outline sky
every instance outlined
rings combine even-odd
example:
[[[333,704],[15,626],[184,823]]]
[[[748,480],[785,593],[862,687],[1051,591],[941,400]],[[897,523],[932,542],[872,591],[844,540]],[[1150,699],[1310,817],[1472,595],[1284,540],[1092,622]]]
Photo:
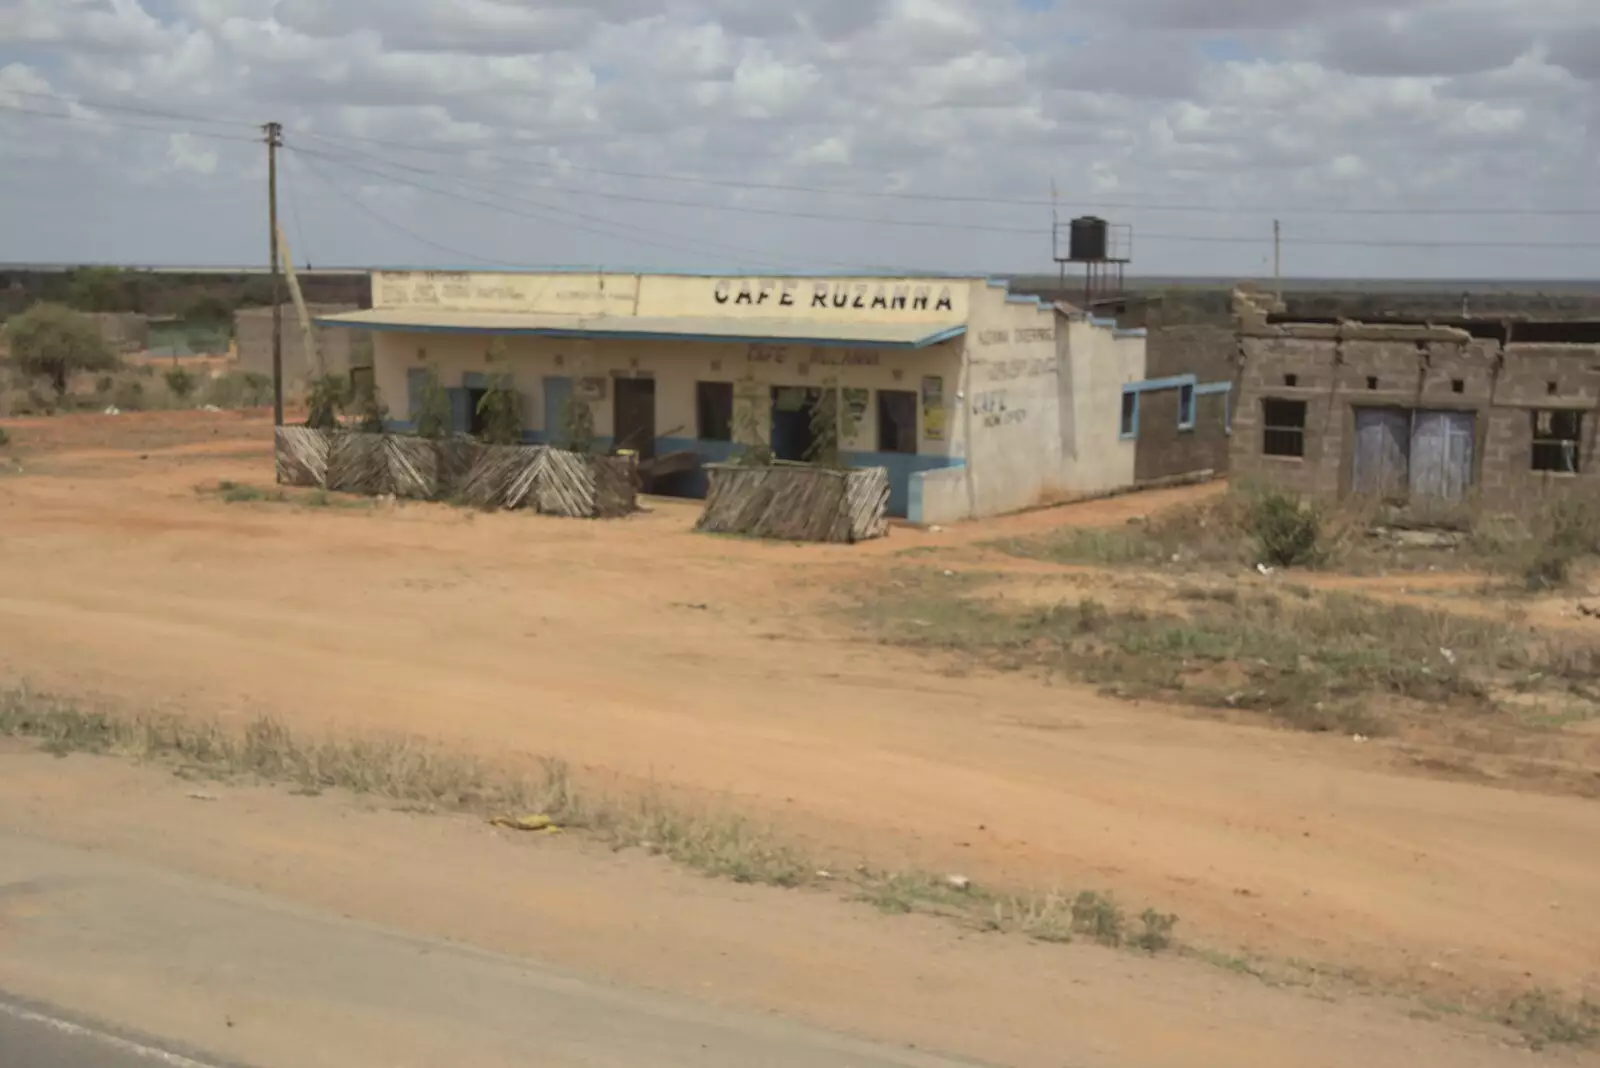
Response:
[[[279,214],[295,263],[319,266],[536,267],[552,265],[754,273],[896,271],[1046,272],[1053,270],[1052,221],[1092,212],[1131,229],[1131,274],[1263,277],[1273,272],[1273,220],[1281,221],[1283,274],[1296,277],[1600,278],[1600,2],[1592,0],[253,0],[0,0],[0,262],[259,265],[268,259],[265,122],[282,123]]]

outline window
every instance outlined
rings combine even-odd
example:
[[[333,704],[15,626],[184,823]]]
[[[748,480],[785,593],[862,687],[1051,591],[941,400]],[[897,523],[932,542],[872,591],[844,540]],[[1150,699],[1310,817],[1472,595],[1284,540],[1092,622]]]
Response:
[[[1298,377],[1294,374],[1285,374],[1283,377],[1283,383],[1286,388],[1295,388],[1298,384]]]
[[[698,440],[728,442],[732,440],[732,428],[734,405],[733,384],[724,382],[696,382],[697,436]]]
[[[1579,474],[1579,452],[1582,435],[1583,412],[1574,410],[1540,410],[1532,413],[1533,439],[1531,462],[1531,470],[1570,474]]]
[[[1366,380],[1366,388],[1370,391],[1376,391],[1379,387],[1379,379],[1375,376],[1368,376]]]
[[[1303,458],[1307,406],[1306,402],[1275,399],[1267,399],[1263,402],[1263,454],[1270,456]]]
[[[1179,390],[1179,409],[1178,424],[1180,430],[1194,429],[1196,419],[1195,396],[1195,385],[1182,385]]]
[[[1119,434],[1122,439],[1131,439],[1137,436],[1138,428],[1139,394],[1135,391],[1125,389],[1122,395]]]
[[[1452,379],[1451,384],[1452,393],[1463,394],[1465,387],[1465,383],[1463,379]]]
[[[891,390],[879,390],[877,396],[878,452],[913,454],[917,453],[917,394],[911,391]]]

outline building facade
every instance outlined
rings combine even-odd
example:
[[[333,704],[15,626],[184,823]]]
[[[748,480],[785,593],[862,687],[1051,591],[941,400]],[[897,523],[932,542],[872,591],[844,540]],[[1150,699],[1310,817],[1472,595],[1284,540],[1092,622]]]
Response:
[[[1553,497],[1600,493],[1595,463],[1596,406],[1600,403],[1600,323],[1468,320],[1440,323],[1281,322],[1247,306],[1240,319],[1238,402],[1232,425],[1232,469],[1236,476],[1324,499],[1363,497],[1427,510],[1437,506],[1519,513]]]
[[[315,340],[329,373],[348,375],[354,369],[370,365],[370,344],[362,332],[345,329],[330,329],[316,325],[320,318],[356,310],[354,304],[308,304],[308,313],[313,317]],[[234,314],[234,335],[240,370],[269,376],[272,372],[272,334],[273,308],[267,307],[240,308]],[[281,348],[285,383],[291,393],[302,387],[311,373],[298,314],[292,302],[281,305]]]
[[[1137,433],[1124,434],[1122,398],[1145,382],[1144,334],[1057,308],[980,277],[737,277],[607,273],[375,272],[370,310],[320,316],[318,325],[371,331],[376,385],[402,429],[408,428],[431,368],[447,388],[455,430],[472,431],[477,401],[494,376],[509,376],[519,400],[526,441],[561,441],[563,416],[575,399],[589,406],[599,446],[633,449],[646,458],[691,452],[702,463],[731,459],[745,442],[763,441],[780,460],[804,460],[812,444],[811,414],[826,391],[841,399],[850,412],[842,457],[853,466],[884,466],[891,477],[891,514],[927,524],[995,514],[1135,486]],[[693,497],[704,491],[704,473],[691,469],[665,479],[656,489]]]

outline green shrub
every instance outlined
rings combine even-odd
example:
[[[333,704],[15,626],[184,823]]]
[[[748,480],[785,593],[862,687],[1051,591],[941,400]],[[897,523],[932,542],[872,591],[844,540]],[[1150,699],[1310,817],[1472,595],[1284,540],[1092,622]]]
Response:
[[[307,399],[308,411],[305,426],[316,429],[333,429],[339,425],[339,415],[349,402],[349,384],[342,375],[331,373],[312,379]]]
[[[0,426],[0,447],[4,447],[10,444],[9,432],[2,426]]]
[[[112,394],[111,404],[124,411],[138,411],[146,408],[146,399],[143,383],[136,379],[119,382],[115,387]]]
[[[1253,501],[1249,518],[1249,525],[1260,552],[1261,562],[1286,567],[1316,564],[1325,556],[1321,516],[1314,507],[1301,503],[1296,497],[1276,492],[1264,492]]]
[[[174,398],[180,401],[184,401],[194,392],[197,382],[195,375],[187,369],[180,365],[174,365],[165,371],[163,377],[168,389]]]
[[[389,411],[382,402],[375,384],[366,384],[358,389],[354,402],[354,413],[357,417],[357,430],[364,433],[384,433]]]
[[[425,377],[417,402],[416,410],[412,414],[415,432],[419,437],[436,440],[448,436],[451,429],[451,413],[448,395],[436,366],[429,363],[425,369]]]
[[[10,362],[23,377],[34,379],[47,379],[54,390],[58,401],[65,396],[70,378],[79,372],[111,370],[119,361],[104,340],[93,318],[59,305],[40,303],[8,321],[6,330],[10,351]]]
[[[512,378],[508,375],[495,375],[490,380],[489,387],[478,402],[477,411],[481,428],[478,434],[479,439],[486,444],[507,445],[521,444],[522,436],[520,398],[513,388]]]
[[[592,407],[588,402],[570,394],[563,402],[560,411],[561,427],[560,447],[568,451],[583,454],[589,453],[593,446],[594,432],[594,417]]]

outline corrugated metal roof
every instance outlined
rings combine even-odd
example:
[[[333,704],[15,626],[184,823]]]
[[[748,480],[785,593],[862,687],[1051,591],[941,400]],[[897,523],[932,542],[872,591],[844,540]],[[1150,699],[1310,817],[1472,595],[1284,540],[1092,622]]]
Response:
[[[380,331],[493,333],[575,338],[611,338],[649,340],[692,340],[734,342],[784,342],[831,346],[898,348],[924,348],[966,333],[966,323],[889,323],[688,316],[679,317],[573,316],[465,312],[424,309],[387,310],[377,309],[315,318],[319,325]]]

